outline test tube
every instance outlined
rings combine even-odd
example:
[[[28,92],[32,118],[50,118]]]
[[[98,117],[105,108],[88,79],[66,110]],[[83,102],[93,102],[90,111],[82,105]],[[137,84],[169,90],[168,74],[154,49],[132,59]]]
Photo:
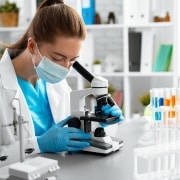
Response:
[[[159,106],[163,106],[164,104],[164,95],[163,88],[161,88],[157,91],[159,91],[158,95],[159,93]]]
[[[151,106],[153,114],[153,120],[154,122],[156,127],[158,126],[156,125],[159,120],[161,120],[161,115],[158,109],[159,107],[159,102],[158,93],[158,89],[154,88],[153,89],[152,88],[150,92],[151,96]]]
[[[164,105],[164,93],[163,88],[159,88],[161,89],[158,89],[158,95],[159,107],[160,111],[159,114],[159,118],[161,127],[161,129],[163,124],[165,113],[164,115],[165,110]]]
[[[176,116],[175,114],[176,118],[176,127],[179,128],[180,128],[180,88],[177,88],[176,91],[176,103],[175,107],[176,111],[175,110],[176,114]]]
[[[171,88],[170,91],[170,105],[169,120],[169,142],[172,143],[170,142],[175,142],[176,140],[176,120],[175,113],[176,97],[176,90],[175,88]],[[170,169],[174,169],[176,162],[176,154],[172,154],[171,156],[170,154],[170,161],[169,163]]]
[[[148,177],[151,178],[152,174],[152,160],[154,159],[150,158],[148,160]]]
[[[176,118],[175,114],[176,115],[175,111],[176,99],[176,90],[175,88],[171,88],[170,102],[170,106],[169,119],[169,140],[170,142],[175,141],[176,141]]]
[[[162,122],[163,118],[162,114],[163,110],[162,112],[163,98],[162,89],[156,88],[154,88],[153,91],[153,95],[154,103],[153,107],[154,111],[154,122],[155,126],[154,131],[154,143],[156,144],[160,144],[162,141]],[[160,169],[161,164],[161,160],[159,158],[159,163],[157,164]]]
[[[163,123],[164,127],[168,127],[169,112],[170,102],[170,92],[169,88],[165,88],[164,91],[164,105],[166,109],[164,115]]]
[[[151,116],[152,119],[150,120],[154,120],[154,115],[153,108],[154,102],[153,93],[153,89],[151,89],[149,90],[150,96],[150,101],[151,113],[152,113]]]
[[[171,88],[170,91],[170,109],[171,109],[169,113],[169,123],[170,127],[174,128],[175,126],[175,110],[174,110],[176,103],[176,92],[175,88]]]

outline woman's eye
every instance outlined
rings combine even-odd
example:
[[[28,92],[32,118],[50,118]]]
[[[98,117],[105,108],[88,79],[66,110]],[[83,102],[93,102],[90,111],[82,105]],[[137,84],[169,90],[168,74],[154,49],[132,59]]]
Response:
[[[52,58],[52,60],[58,62],[63,61],[63,58]]]
[[[56,62],[60,60],[54,59],[52,60]]]

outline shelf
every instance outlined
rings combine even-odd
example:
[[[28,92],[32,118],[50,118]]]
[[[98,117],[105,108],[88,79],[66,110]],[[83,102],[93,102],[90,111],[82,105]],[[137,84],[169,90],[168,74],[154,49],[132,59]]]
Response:
[[[9,32],[14,32],[25,31],[27,27],[26,26],[23,26],[19,27],[0,27],[0,32],[6,32],[4,33]]]
[[[124,75],[124,72],[111,72],[109,73],[103,72],[100,74],[95,76],[109,77],[124,77],[125,73]],[[72,77],[77,77],[78,73],[74,72],[72,73],[67,77],[69,77],[74,78]],[[92,73],[93,75],[93,72]]]
[[[124,73],[122,72],[109,72],[111,73],[107,72],[103,72],[99,75],[105,77],[124,77]]]
[[[162,22],[156,23],[158,22],[154,23],[156,22],[151,22],[149,23],[134,24],[127,24],[126,27],[129,28],[155,28],[160,27],[158,28],[165,27],[173,27],[174,23],[170,22]]]
[[[148,72],[150,73],[142,72],[129,72],[128,75],[130,77],[172,77],[174,75],[173,72]]]
[[[99,25],[96,24],[94,25],[86,25],[87,30],[96,30],[100,29],[98,30],[112,29],[119,29],[124,27],[124,25],[122,24],[97,24]]]
[[[87,30],[96,30],[100,29],[98,30],[113,29],[118,29],[126,27],[129,28],[155,28],[160,27],[158,28],[163,27],[173,27],[174,23],[170,22],[162,22],[156,23],[158,22],[154,23],[156,22],[149,22],[151,23],[147,23],[131,24],[100,24],[86,25]]]

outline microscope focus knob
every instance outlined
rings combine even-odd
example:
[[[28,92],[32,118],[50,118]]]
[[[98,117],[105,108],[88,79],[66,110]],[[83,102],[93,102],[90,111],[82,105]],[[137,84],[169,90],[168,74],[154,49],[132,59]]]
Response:
[[[74,127],[79,129],[81,127],[81,123],[80,119],[76,117],[72,117],[68,122],[67,125],[68,123],[68,127]]]
[[[105,128],[99,127],[95,129],[94,136],[97,137],[105,137],[106,135],[104,129]]]

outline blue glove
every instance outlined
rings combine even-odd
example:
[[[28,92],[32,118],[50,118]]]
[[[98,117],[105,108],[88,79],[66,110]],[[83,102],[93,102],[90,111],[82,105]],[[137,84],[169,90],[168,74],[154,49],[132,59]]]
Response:
[[[82,130],[76,128],[70,127],[64,127],[70,119],[70,117],[69,117],[64,120],[56,124],[55,124],[47,131],[42,135],[37,137],[37,141],[41,152],[51,152],[53,153],[65,151],[78,151],[90,146],[90,143],[86,141],[87,142],[79,141],[82,140],[87,140],[91,138],[91,135],[89,134],[84,133]]]
[[[120,122],[124,120],[124,115],[123,117],[121,109],[116,105],[112,106],[111,106],[107,104],[108,105],[104,105],[102,106],[102,110],[106,115],[110,115],[116,117],[117,117],[117,119],[108,123],[106,123],[100,122],[101,126],[106,127],[108,125],[114,124]]]

